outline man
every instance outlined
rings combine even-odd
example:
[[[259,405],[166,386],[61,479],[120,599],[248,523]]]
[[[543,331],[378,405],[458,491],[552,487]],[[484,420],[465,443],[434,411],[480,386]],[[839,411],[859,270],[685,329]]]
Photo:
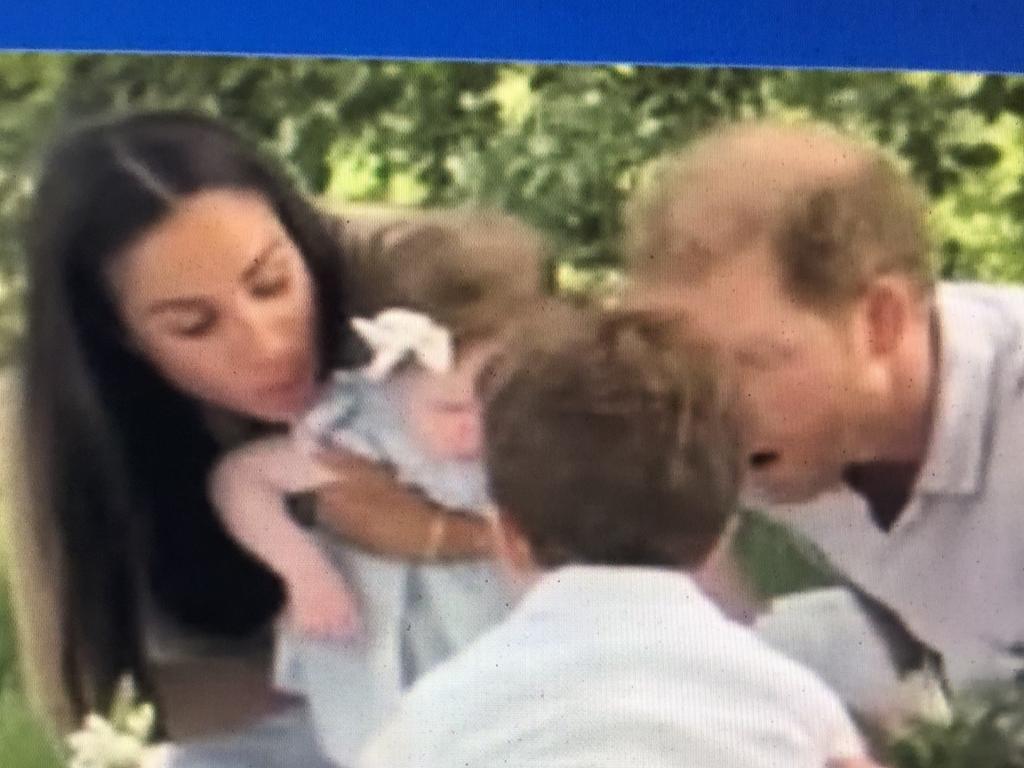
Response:
[[[739,371],[745,400],[744,434],[750,502],[810,538],[863,590],[895,609],[911,631],[941,654],[952,687],[1018,676],[1024,668],[1024,525],[1019,518],[1024,491],[1020,449],[1024,444],[1024,292],[1018,288],[937,283],[926,231],[926,204],[914,186],[879,151],[813,126],[791,127],[761,123],[739,126],[711,135],[666,162],[653,188],[634,206],[628,248],[635,279],[634,302],[645,307],[680,314],[714,342]]]

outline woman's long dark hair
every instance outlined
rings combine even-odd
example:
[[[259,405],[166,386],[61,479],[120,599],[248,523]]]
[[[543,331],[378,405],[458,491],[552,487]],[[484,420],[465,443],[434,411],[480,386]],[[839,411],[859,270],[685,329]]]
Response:
[[[108,262],[170,213],[175,199],[213,188],[256,191],[269,202],[303,254],[316,287],[322,370],[340,363],[346,309],[341,248],[321,216],[278,171],[229,128],[209,118],[172,111],[131,116],[80,128],[57,141],[47,156],[38,185],[27,241],[29,279],[25,433],[34,509],[24,510],[57,529],[64,569],[60,583],[65,655],[60,661],[73,703],[80,709],[106,705],[119,674],[132,671],[147,686],[140,611],[141,581],[164,611],[184,623],[214,633],[241,636],[264,626],[283,600],[278,579],[231,541],[211,510],[205,478],[221,449],[210,432],[199,404],[170,387],[149,363],[128,348],[103,276]]]

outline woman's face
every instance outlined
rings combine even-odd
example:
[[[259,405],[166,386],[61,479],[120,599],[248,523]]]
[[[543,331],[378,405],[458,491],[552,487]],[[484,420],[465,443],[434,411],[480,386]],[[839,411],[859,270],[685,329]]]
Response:
[[[298,248],[268,203],[255,193],[229,190],[201,192],[189,197],[113,262],[109,276],[130,341],[176,388],[209,404],[268,421],[286,422],[305,408],[314,391],[317,359],[314,293],[310,275]]]

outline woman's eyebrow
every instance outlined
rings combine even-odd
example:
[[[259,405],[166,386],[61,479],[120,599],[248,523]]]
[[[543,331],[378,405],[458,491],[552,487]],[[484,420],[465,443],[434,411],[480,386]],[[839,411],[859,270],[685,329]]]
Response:
[[[194,311],[203,309],[205,305],[203,299],[196,297],[178,297],[174,298],[158,300],[150,304],[147,308],[146,313],[150,315],[158,314],[164,312],[190,310]]]
[[[200,297],[185,296],[158,300],[151,303],[147,308],[146,312],[151,315],[169,311],[200,310],[205,307],[204,299]],[[250,280],[254,278],[265,264],[274,251],[282,245],[282,239],[275,237],[257,253],[243,271],[242,276],[243,280]]]
[[[792,347],[790,344],[783,342],[771,337],[763,336],[759,336],[750,339],[739,346],[739,350],[747,354],[786,354],[791,351]]]
[[[282,245],[282,241],[280,237],[275,237],[256,254],[242,273],[243,280],[251,280],[257,275],[274,251]]]

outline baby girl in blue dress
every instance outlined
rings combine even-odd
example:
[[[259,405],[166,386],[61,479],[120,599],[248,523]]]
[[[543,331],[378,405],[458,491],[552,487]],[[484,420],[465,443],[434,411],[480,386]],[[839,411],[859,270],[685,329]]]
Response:
[[[481,430],[475,383],[511,318],[543,305],[541,240],[531,230],[506,216],[484,213],[447,213],[396,229],[358,269],[363,283],[352,290],[368,313],[352,322],[372,353],[371,363],[361,370],[339,371],[289,435],[253,442],[227,456],[214,474],[210,490],[230,532],[284,578],[289,598],[289,614],[279,633],[275,678],[278,687],[306,697],[321,747],[331,759],[343,765],[352,760],[367,737],[392,712],[403,688],[505,616],[511,599],[491,560],[438,562],[436,558],[446,535],[442,516],[429,532],[420,561],[385,558],[349,544],[321,528],[305,530],[287,514],[285,496],[330,484],[337,479],[323,458],[338,449],[391,466],[399,480],[439,505],[465,514],[487,516],[489,507],[481,459]]]

